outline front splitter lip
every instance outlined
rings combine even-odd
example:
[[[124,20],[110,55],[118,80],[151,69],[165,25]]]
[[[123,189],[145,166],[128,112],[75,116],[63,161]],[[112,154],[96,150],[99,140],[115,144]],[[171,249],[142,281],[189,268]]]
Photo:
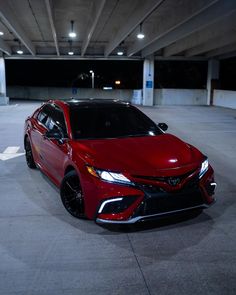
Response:
[[[125,220],[109,220],[97,218],[96,221],[99,224],[133,224],[139,221],[147,219],[154,219],[165,215],[169,215],[186,211],[196,209],[205,209],[211,206],[214,202],[209,205],[205,204],[203,204],[196,206],[186,208],[177,210],[169,211],[161,213],[153,214],[151,215],[139,216]]]

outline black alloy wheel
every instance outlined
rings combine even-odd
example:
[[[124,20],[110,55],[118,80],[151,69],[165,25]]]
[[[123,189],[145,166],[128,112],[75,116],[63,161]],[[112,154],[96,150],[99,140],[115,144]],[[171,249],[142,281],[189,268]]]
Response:
[[[27,164],[29,168],[34,169],[36,168],[36,166],[33,156],[31,145],[28,137],[26,137],[25,142],[25,155]]]
[[[77,218],[85,218],[84,201],[84,197],[81,186],[79,178],[75,170],[72,171],[68,172],[63,179],[62,183],[61,184],[60,193],[62,202],[67,211],[73,216]]]

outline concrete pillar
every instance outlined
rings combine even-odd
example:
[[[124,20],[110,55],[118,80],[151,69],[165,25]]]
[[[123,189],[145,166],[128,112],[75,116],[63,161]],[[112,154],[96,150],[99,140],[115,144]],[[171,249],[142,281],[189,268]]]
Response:
[[[213,95],[214,89],[218,87],[219,83],[219,61],[217,60],[213,60],[213,59],[208,61],[208,67],[207,86],[207,105],[212,105],[213,103]]]
[[[144,61],[143,68],[143,105],[149,106],[153,106],[154,98],[154,56],[152,55],[153,56],[146,57]]]
[[[5,69],[5,63],[4,58],[0,57],[0,105],[5,105],[9,104],[9,99],[10,98],[6,97],[6,86]]]

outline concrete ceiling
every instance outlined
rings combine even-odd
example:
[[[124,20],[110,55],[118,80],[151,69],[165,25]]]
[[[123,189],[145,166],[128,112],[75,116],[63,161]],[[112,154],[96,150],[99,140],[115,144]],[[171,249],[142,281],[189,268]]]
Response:
[[[125,51],[122,58],[141,59],[153,54],[158,58],[169,59],[200,59],[221,58],[236,56],[236,0],[199,0],[195,1],[183,0],[72,0],[0,0],[0,32],[5,33],[0,38],[0,55],[4,55],[8,58],[56,58],[60,59],[67,58],[89,58],[93,59],[98,58],[112,59],[117,58],[117,48],[121,48]],[[77,34],[72,44],[74,56],[68,56],[70,23],[72,19],[74,23],[74,30]],[[145,38],[140,40],[136,37],[141,22]],[[21,44],[24,54],[20,56],[16,53],[20,45]]]

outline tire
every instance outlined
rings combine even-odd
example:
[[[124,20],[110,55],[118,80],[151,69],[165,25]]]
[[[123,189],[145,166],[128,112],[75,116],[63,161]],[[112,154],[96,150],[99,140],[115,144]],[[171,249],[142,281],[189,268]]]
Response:
[[[36,167],[36,166],[33,156],[31,145],[28,137],[26,137],[25,142],[25,152],[26,162],[29,168],[31,169],[35,169]]]
[[[62,202],[66,210],[73,216],[77,218],[86,218],[85,214],[84,197],[81,186],[79,178],[76,172],[77,171],[72,170],[65,175],[62,181],[60,189],[60,193]]]

